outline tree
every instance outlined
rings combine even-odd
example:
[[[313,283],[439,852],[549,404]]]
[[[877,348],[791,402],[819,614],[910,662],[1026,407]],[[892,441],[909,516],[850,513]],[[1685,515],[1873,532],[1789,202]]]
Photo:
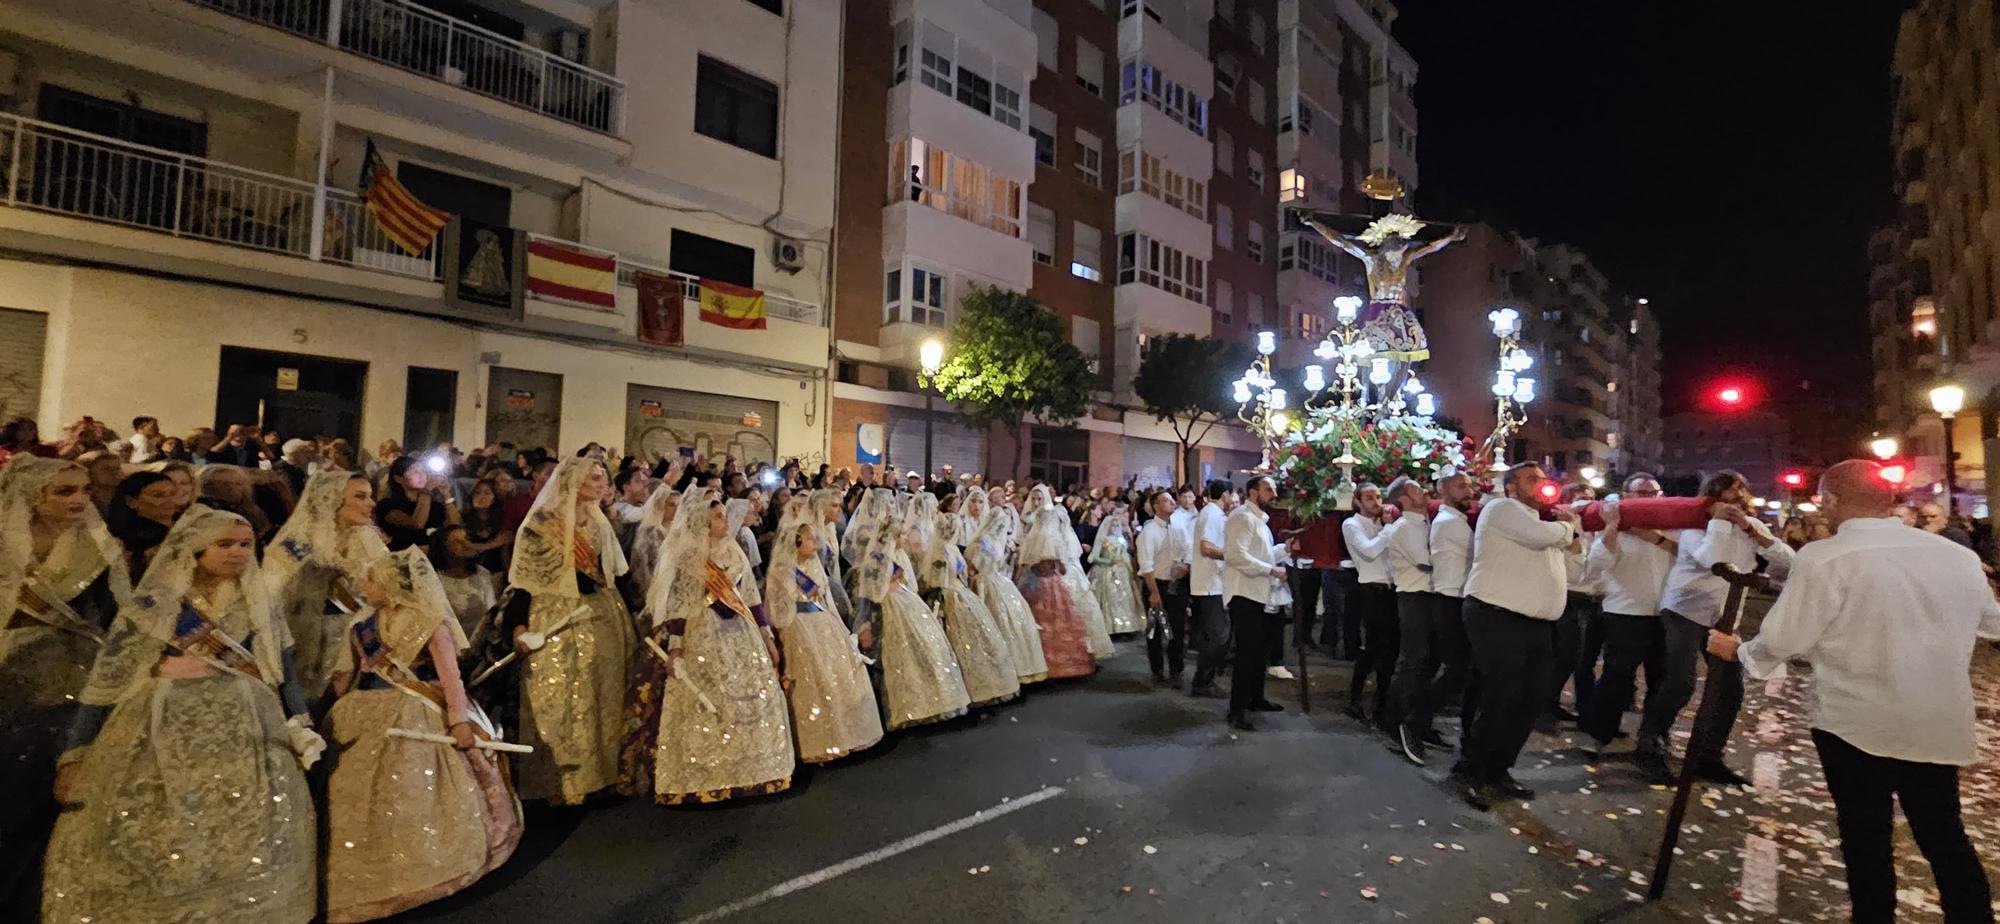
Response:
[[[1211,429],[1237,407],[1230,397],[1231,382],[1251,362],[1246,344],[1175,333],[1155,336],[1147,342],[1133,381],[1133,390],[1156,420],[1169,422],[1180,445],[1177,482],[1185,485],[1187,460],[1191,448],[1205,438]]]
[[[1065,337],[1060,318],[1024,294],[981,285],[962,297],[948,355],[932,379],[944,398],[958,404],[963,418],[979,429],[997,423],[1006,429],[1016,444],[1012,471],[1019,472],[1025,447],[1022,426],[1030,416],[1054,427],[1070,426],[1087,411],[1096,376],[1089,358]]]

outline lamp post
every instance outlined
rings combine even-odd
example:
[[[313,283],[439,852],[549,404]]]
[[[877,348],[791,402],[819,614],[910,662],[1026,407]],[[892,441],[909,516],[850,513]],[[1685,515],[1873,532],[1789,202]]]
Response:
[[[1492,392],[1496,399],[1495,426],[1481,452],[1492,452],[1492,469],[1498,471],[1507,467],[1504,460],[1506,439],[1527,421],[1525,407],[1536,395],[1536,379],[1523,375],[1533,367],[1533,357],[1519,345],[1521,318],[1517,309],[1502,307],[1489,312],[1488,317],[1498,342],[1498,367],[1495,373]]]
[[[1941,417],[1944,435],[1943,455],[1946,494],[1945,509],[1947,516],[1955,514],[1955,495],[1956,483],[1953,421],[1957,413],[1963,409],[1965,396],[1964,389],[1958,385],[1946,383],[1930,389],[1929,396],[1932,407]]]
[[[1289,417],[1286,411],[1288,396],[1271,375],[1272,357],[1277,348],[1275,331],[1259,330],[1255,335],[1257,357],[1243,375],[1232,383],[1232,399],[1239,404],[1238,417],[1258,435],[1262,448],[1262,458],[1259,471],[1270,472],[1273,466],[1273,453],[1277,435],[1289,427]]]
[[[924,428],[924,482],[929,483],[932,477],[933,427],[933,388],[935,375],[942,363],[944,346],[938,338],[929,338],[920,345],[919,357],[922,374],[920,379],[925,401]]]

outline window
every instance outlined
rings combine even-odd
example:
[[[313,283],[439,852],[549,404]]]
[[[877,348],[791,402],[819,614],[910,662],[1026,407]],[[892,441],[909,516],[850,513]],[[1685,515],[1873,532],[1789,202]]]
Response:
[[[1035,9],[1033,15],[1033,30],[1036,37],[1038,62],[1041,67],[1053,72],[1058,72],[1059,27],[1054,17],[1043,9]]]
[[[1142,234],[1126,233],[1119,236],[1119,260],[1118,280],[1120,284],[1136,282],[1159,288],[1172,294],[1205,304],[1207,300],[1206,261],[1187,254]]]
[[[1231,54],[1224,53],[1217,61],[1215,66],[1214,85],[1217,97],[1234,97],[1235,85],[1239,75],[1239,65]]]
[[[909,20],[897,22],[894,29],[895,39],[894,64],[891,86],[899,85],[907,79],[910,62],[911,35],[912,25]]]
[[[1249,324],[1262,324],[1265,320],[1263,301],[1261,294],[1254,291],[1247,293],[1247,308],[1244,321]]]
[[[1615,381],[1606,382],[1605,389],[1608,394],[1615,394],[1618,389],[1618,383]]]
[[[669,270],[698,278],[712,279],[746,287],[755,287],[754,272],[757,254],[753,248],[674,228],[670,236]]]
[[[1252,78],[1247,80],[1247,89],[1245,105],[1254,121],[1259,125],[1266,124],[1267,115],[1266,108],[1265,89],[1259,81]]]
[[[1265,187],[1265,178],[1264,161],[1261,153],[1253,150],[1245,150],[1245,179],[1261,193]]]
[[[1101,142],[1095,135],[1079,129],[1075,132],[1073,162],[1080,176],[1093,187],[1101,187]]]
[[[1261,54],[1265,51],[1266,33],[1266,24],[1259,11],[1255,9],[1246,10],[1244,33],[1254,48]]]
[[[888,202],[907,200],[938,209],[1016,238],[1022,236],[1022,183],[919,139],[904,139],[892,145]]]
[[[1313,342],[1323,339],[1326,332],[1327,324],[1324,319],[1309,311],[1301,311],[1297,313],[1295,329],[1298,337],[1308,342]]]
[[[1102,81],[1105,70],[1103,53],[1095,45],[1078,36],[1076,40],[1076,83],[1087,91],[1094,95],[1102,97],[1103,93]]]
[[[921,53],[921,73],[920,80],[926,87],[951,96],[954,90],[952,57],[955,51],[956,40],[950,33],[934,24],[927,22],[923,24],[923,37]]]
[[[1055,265],[1055,218],[1051,209],[1031,202],[1028,207],[1028,237],[1035,261],[1045,265]]]
[[[775,157],[777,152],[778,89],[775,85],[706,56],[701,56],[698,61],[694,130],[698,133],[767,157]]]
[[[1038,105],[1031,105],[1029,133],[1034,142],[1036,163],[1050,167],[1055,167],[1055,135],[1057,122],[1053,113]]]
[[[1216,246],[1226,249],[1234,249],[1234,220],[1233,211],[1230,206],[1224,203],[1217,203],[1215,207],[1215,214],[1214,223]]]
[[[909,289],[903,289],[903,275],[899,269],[889,269],[885,275],[885,323],[913,323],[943,327],[946,321],[944,307],[945,276],[937,272],[913,266],[908,275]]]
[[[1133,59],[1125,61],[1120,68],[1120,90],[1118,100],[1121,105],[1140,100],[1161,111],[1174,121],[1206,137],[1208,108],[1205,99],[1166,76],[1163,71],[1148,62]]]
[[[1129,146],[1119,152],[1117,190],[1120,194],[1140,192],[1160,200],[1199,219],[1207,218],[1207,184],[1184,176],[1166,167],[1162,159]]]
[[[1231,174],[1235,173],[1234,164],[1234,148],[1233,137],[1225,130],[1218,128],[1215,135],[1215,171],[1222,174]]]
[[[993,63],[989,56],[975,49],[961,45],[957,51],[959,58],[956,73],[955,96],[959,102],[985,115],[993,115],[993,83],[988,75],[992,72]]]
[[[1218,321],[1224,325],[1232,324],[1234,319],[1235,297],[1232,284],[1227,280],[1218,278],[1214,281],[1215,293],[1214,309]]]
[[[1072,260],[1070,270],[1073,275],[1097,282],[1102,282],[1102,231],[1095,227],[1081,222],[1073,222]]]
[[[1264,234],[1262,224],[1253,220],[1246,222],[1244,240],[1244,251],[1249,258],[1261,264],[1264,259]]]
[[[1279,196],[1281,203],[1305,198],[1307,186],[1304,174],[1295,168],[1287,168],[1281,171]]]
[[[996,72],[993,90],[993,118],[1010,129],[1018,130],[1022,129],[1022,97],[1019,87],[1018,76],[1010,73]]]

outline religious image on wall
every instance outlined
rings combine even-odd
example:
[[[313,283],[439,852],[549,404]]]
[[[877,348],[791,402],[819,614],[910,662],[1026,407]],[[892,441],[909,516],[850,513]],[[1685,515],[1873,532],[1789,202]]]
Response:
[[[519,318],[523,294],[520,234],[516,229],[483,223],[460,216],[457,221],[456,233],[446,232],[445,290],[449,299],[458,307]]]

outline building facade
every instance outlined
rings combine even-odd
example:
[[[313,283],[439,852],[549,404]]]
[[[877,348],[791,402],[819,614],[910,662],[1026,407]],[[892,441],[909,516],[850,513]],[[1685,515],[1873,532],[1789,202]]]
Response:
[[[1790,454],[1787,424],[1781,415],[1770,411],[1740,412],[1689,412],[1666,417],[1662,426],[1665,447],[1661,476],[1701,480],[1719,472],[1733,470],[1742,475],[1754,496],[1780,497],[1786,488],[1777,481],[1787,465]]]
[[[826,304],[834,197],[834,110],[843,61],[833,37],[841,27],[837,0],[529,3],[500,0],[344,0],[331,4],[245,4],[212,0],[22,0],[0,23],[0,169],[0,354],[13,358],[0,403],[54,427],[87,414],[115,422],[152,414],[170,431],[254,422],[290,435],[334,434],[358,441],[567,448],[592,440],[649,457],[678,453],[758,459],[820,455],[827,441]],[[412,237],[404,212],[377,218],[357,189],[376,158],[415,200],[450,217],[436,238]],[[762,329],[702,321],[702,280],[762,292],[768,318]]]

